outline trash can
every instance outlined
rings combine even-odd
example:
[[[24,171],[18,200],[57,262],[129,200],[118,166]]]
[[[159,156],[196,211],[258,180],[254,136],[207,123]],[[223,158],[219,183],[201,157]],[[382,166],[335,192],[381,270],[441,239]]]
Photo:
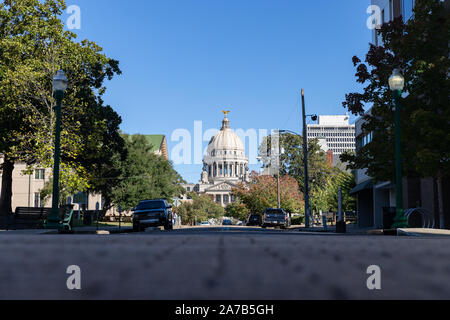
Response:
[[[84,225],[88,226],[92,225],[92,217],[91,212],[85,211],[83,213],[83,221]]]
[[[394,221],[396,214],[396,208],[394,207],[383,207],[383,229],[386,230],[392,229],[393,224],[394,226]]]

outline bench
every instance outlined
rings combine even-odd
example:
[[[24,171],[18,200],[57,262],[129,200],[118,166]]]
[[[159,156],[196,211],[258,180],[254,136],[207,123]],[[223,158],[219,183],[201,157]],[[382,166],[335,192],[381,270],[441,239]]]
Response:
[[[25,229],[32,228],[43,228],[44,222],[50,213],[52,208],[37,208],[21,207],[17,207],[14,215],[13,216],[13,222],[14,228],[27,228]]]
[[[61,226],[59,231],[63,233],[67,232],[71,233],[73,230],[73,217],[74,209],[72,208],[66,208],[64,216],[61,221]]]

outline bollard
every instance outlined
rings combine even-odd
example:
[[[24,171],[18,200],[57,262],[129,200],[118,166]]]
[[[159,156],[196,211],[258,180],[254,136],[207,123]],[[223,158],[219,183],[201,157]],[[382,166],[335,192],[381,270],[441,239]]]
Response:
[[[99,221],[98,217],[99,209],[100,205],[99,207],[99,202],[97,202],[96,205],[96,217],[97,223],[96,221],[97,229],[98,232],[99,228],[99,223],[98,219]]]
[[[121,228],[121,222],[122,208],[120,204],[118,209],[119,211],[119,231]]]
[[[338,221],[336,224],[336,232],[339,233],[346,233],[346,223],[344,217],[343,219],[342,204],[342,190],[340,187],[339,191],[338,200],[338,217],[339,215]]]
[[[324,231],[327,231],[327,217],[321,210],[320,212],[321,217],[322,215],[322,220]]]

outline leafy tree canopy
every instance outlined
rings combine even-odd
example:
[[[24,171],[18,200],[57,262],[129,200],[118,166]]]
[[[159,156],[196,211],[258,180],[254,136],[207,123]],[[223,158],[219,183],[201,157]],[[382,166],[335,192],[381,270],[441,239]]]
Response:
[[[248,186],[242,184],[240,187],[233,190],[233,194],[242,201],[251,213],[262,214],[266,208],[277,208],[277,180],[273,177],[269,175],[260,175],[253,171],[250,176],[251,180]],[[303,209],[303,198],[299,191],[298,183],[294,178],[287,176],[280,177],[281,203],[281,207],[290,213],[299,212]]]
[[[142,200],[162,198],[171,202],[174,197],[178,196],[184,192],[180,184],[183,181],[181,177],[173,168],[172,164],[164,158],[151,152],[153,146],[149,144],[146,138],[140,135],[123,135],[126,144],[127,156],[123,161],[120,161],[120,176],[117,180],[117,184],[112,189],[110,197],[113,204],[117,205],[121,205],[123,210],[127,211],[136,206]]]
[[[189,196],[193,200],[191,201],[182,203],[182,204],[177,210],[177,212],[181,217],[183,224],[188,225],[193,225],[197,222],[205,221],[211,219],[223,217],[225,212],[224,208],[220,205],[215,202],[209,195],[199,195],[195,193],[190,193]]]
[[[450,136],[449,132],[450,118],[450,81],[448,75],[449,65],[449,12],[441,0],[422,0],[416,2],[413,18],[405,24],[401,17],[384,24],[379,32],[383,40],[382,46],[371,46],[364,62],[355,56],[353,62],[356,69],[357,82],[365,86],[362,93],[356,92],[347,94],[343,106],[354,114],[363,116],[365,123],[362,129],[366,135],[373,133],[372,142],[361,147],[357,155],[343,155],[341,160],[351,162],[351,168],[367,168],[367,173],[379,181],[395,181],[395,158],[394,145],[395,139],[393,95],[389,88],[388,80],[394,68],[400,68],[405,78],[405,94],[402,100],[401,118],[402,138],[402,152],[404,160],[404,174],[411,177],[450,177]],[[373,107],[370,112],[364,113],[369,107]]]

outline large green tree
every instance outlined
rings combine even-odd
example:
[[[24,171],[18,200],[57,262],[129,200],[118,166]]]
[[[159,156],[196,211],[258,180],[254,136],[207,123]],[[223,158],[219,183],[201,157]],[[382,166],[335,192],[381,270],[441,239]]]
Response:
[[[262,214],[266,208],[276,208],[278,199],[277,194],[277,181],[272,175],[260,175],[253,171],[250,176],[250,183],[247,185],[242,184],[237,188],[233,189],[233,193],[248,209],[251,213],[258,214]],[[303,198],[299,191],[298,183],[293,177],[283,176],[280,179],[281,207],[287,211],[293,213],[302,211],[303,206]]]
[[[30,166],[53,167],[53,135],[55,120],[53,109],[55,103],[52,93],[52,79],[57,70],[63,69],[69,80],[69,86],[63,101],[63,120],[61,138],[62,147],[61,160],[61,182],[83,192],[89,189],[101,191],[105,186],[97,179],[99,174],[107,173],[104,169],[110,167],[112,159],[118,154],[124,154],[123,143],[118,131],[121,118],[108,106],[104,106],[101,97],[105,91],[104,81],[120,73],[118,62],[105,56],[98,45],[87,40],[77,42],[75,34],[64,30],[64,25],[60,17],[66,7],[64,0],[5,0],[0,5],[0,151],[4,158],[3,166],[1,203],[0,212],[11,212],[12,176],[15,162],[22,161]],[[118,172],[110,172],[113,176]]]
[[[177,213],[181,216],[182,221],[184,225],[193,225],[197,222],[205,221],[211,219],[216,219],[224,216],[225,211],[223,207],[215,202],[209,195],[199,195],[195,193],[190,193],[189,196],[192,200],[184,203],[177,209]]]
[[[342,189],[342,207],[343,211],[354,211],[356,208],[356,198],[350,195],[350,191],[355,187],[355,179],[354,175],[346,171],[343,171],[338,168],[333,168],[331,174],[329,175],[327,183],[325,187],[321,189],[314,189],[311,195],[311,204],[312,208],[316,213],[321,211],[324,212],[338,212],[338,201],[339,189]]]
[[[273,161],[272,155],[276,156],[279,152],[273,150],[271,142],[279,140],[279,146],[282,152],[279,157],[280,170],[280,174],[289,176],[295,178],[299,186],[299,190],[303,193],[305,184],[303,142],[303,137],[289,133],[283,133],[279,135],[265,137],[260,147],[259,151],[262,161],[263,167],[270,168],[272,162],[272,166],[277,164],[277,161]],[[329,174],[331,173],[331,168],[326,159],[326,155],[321,149],[316,139],[308,140],[308,155],[309,183],[311,190],[323,188],[327,183]]]
[[[183,193],[183,189],[180,184],[182,180],[181,176],[174,170],[171,163],[161,156],[155,155],[152,151],[153,147],[143,135],[123,135],[127,153],[126,158],[120,162],[121,173],[112,189],[110,197],[112,204],[121,206],[124,211],[130,210],[131,208],[136,207],[139,201],[148,199],[163,198],[170,201],[175,197]]]
[[[402,147],[404,175],[411,177],[435,177],[438,182],[441,218],[443,213],[442,202],[442,180],[450,177],[450,104],[449,53],[450,31],[449,11],[441,0],[417,0],[413,18],[405,24],[400,16],[391,22],[383,24],[380,31],[383,42],[380,46],[371,45],[364,63],[355,55],[353,62],[357,70],[356,77],[358,83],[364,85],[363,93],[355,92],[347,94],[343,106],[354,114],[362,116],[365,122],[362,129],[366,135],[373,133],[373,138],[371,142],[361,147],[357,155],[343,155],[342,160],[350,162],[352,168],[358,169],[367,168],[367,173],[379,181],[395,180],[395,136],[393,95],[387,82],[394,68],[400,68],[405,78],[405,94],[402,99],[401,119],[402,137]],[[372,106],[371,112],[364,112]]]

